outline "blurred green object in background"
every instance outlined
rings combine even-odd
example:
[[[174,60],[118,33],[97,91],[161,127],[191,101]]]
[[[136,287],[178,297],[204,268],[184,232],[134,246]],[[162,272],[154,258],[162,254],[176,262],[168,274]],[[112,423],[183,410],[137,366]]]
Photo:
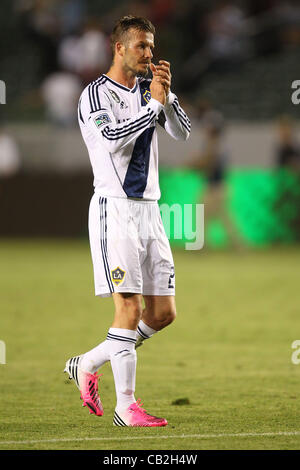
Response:
[[[169,229],[165,226],[166,231],[169,236],[173,246],[184,246],[186,242],[193,241],[189,237],[189,232],[193,226],[195,230],[195,212],[193,209],[192,214],[193,220],[186,224],[187,213],[184,207],[185,204],[195,205],[197,203],[201,203],[200,201],[205,191],[207,183],[205,177],[192,170],[176,168],[175,170],[166,168],[160,168],[160,178],[161,198],[158,205],[166,204],[170,206],[177,205],[177,209],[180,208],[180,219],[175,221],[173,215],[173,224],[171,220]],[[179,235],[182,235],[179,239]],[[165,223],[163,216],[162,217]]]
[[[161,168],[159,173],[161,194],[160,204],[165,203],[169,203],[188,204],[197,202],[201,197],[205,190],[207,183],[204,176],[194,171],[182,168],[171,169],[167,168]]]
[[[229,237],[226,229],[224,225],[220,219],[214,218],[209,221],[205,226],[205,244],[212,248],[217,249],[228,248],[230,244]]]
[[[295,174],[286,170],[259,169],[249,170],[234,169],[227,174],[226,183],[228,190],[227,208],[238,229],[247,244],[258,246],[269,244],[275,242],[291,242],[297,240],[299,233],[299,228],[297,225],[297,217],[299,213],[299,177]]]
[[[300,230],[300,186],[299,175],[285,169],[235,169],[229,170],[224,181],[226,198],[222,202],[234,228],[247,246],[262,247],[274,243],[291,243],[299,240]],[[197,204],[203,203],[208,186],[206,178],[198,172],[182,169],[174,170],[165,168],[160,171],[160,183],[162,195],[160,205],[167,204],[171,207],[176,204],[182,209],[177,213],[177,218],[173,217],[176,211],[172,211],[173,220],[169,220],[169,227],[164,226],[173,246],[183,246],[188,241],[192,241],[189,237],[190,228],[195,229],[195,208],[193,208],[192,215],[193,220],[188,220],[184,204]],[[205,245],[214,248],[228,247],[230,243],[228,228],[221,217],[215,216],[210,219],[205,216]],[[178,237],[182,231],[182,238]]]

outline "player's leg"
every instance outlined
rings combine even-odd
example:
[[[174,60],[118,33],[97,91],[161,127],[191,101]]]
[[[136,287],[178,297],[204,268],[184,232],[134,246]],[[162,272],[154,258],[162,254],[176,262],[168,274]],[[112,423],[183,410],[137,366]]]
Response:
[[[105,340],[91,350],[80,356],[76,356],[67,361],[66,370],[75,381],[80,391],[84,404],[88,406],[93,413],[99,416],[103,414],[103,408],[97,393],[94,398],[94,392],[98,388],[96,371],[102,367],[106,362],[110,361],[115,380],[115,384],[117,397],[117,408],[121,412],[127,409],[130,405],[136,401],[134,397],[135,383],[136,359],[135,345],[136,341],[136,329],[142,313],[142,298],[140,294],[120,293],[114,293],[113,297],[115,308],[115,312],[113,322]],[[92,385],[92,394],[89,389]]]
[[[111,328],[108,330],[107,340],[112,371],[114,376],[115,387],[117,400],[116,409],[119,414],[123,414],[127,410],[129,406],[136,402],[134,395],[135,390],[136,372],[136,353],[135,349],[136,337],[136,329],[142,314],[142,297],[140,294],[120,293],[114,293],[113,297],[115,308],[115,313]]]
[[[142,318],[149,326],[158,331],[164,328],[170,324],[175,320],[176,316],[176,311],[175,296],[170,296],[144,295],[145,307],[142,314]]]
[[[94,272],[95,294],[101,297],[113,296],[115,311],[112,327],[136,330],[136,318],[140,316],[141,308],[142,276],[140,271],[138,247],[136,241],[137,236],[131,216],[129,205],[127,199],[108,198],[100,197],[95,195],[92,200],[89,213],[89,235]],[[106,340],[94,350],[95,354],[99,353],[97,359],[93,360],[93,353],[86,353],[83,362],[87,370],[96,371],[103,364],[110,359]],[[88,360],[92,361],[88,365]]]
[[[136,348],[143,344],[143,341],[173,322],[176,316],[175,293],[175,275],[173,258],[169,242],[164,229],[160,215],[159,209],[157,205],[150,205],[144,209],[148,211],[148,218],[152,220],[155,228],[155,236],[147,241],[147,256],[142,266],[143,284],[143,295],[145,306],[142,316],[137,329],[137,339]]]
[[[104,341],[87,353],[72,357],[66,362],[65,371],[69,375],[70,379],[73,379],[80,392],[81,399],[83,400],[83,406],[89,406],[90,412],[100,417],[103,413],[103,409],[98,392],[98,377],[96,372],[103,364],[109,360],[109,353],[106,342]],[[106,264],[103,235],[105,232],[105,221],[103,216],[102,199],[98,195],[94,194],[91,200],[89,210],[89,233],[91,252],[93,263],[95,287],[95,295],[104,296],[110,295],[112,289],[106,278]]]
[[[149,415],[141,406],[139,402],[135,400],[136,360],[135,344],[137,335],[136,330],[141,318],[143,310],[143,303],[142,295],[132,294],[126,294],[126,279],[128,283],[127,286],[134,285],[142,292],[143,285],[142,278],[142,266],[146,251],[140,238],[138,227],[141,220],[141,215],[144,205],[135,201],[130,201],[129,205],[130,209],[130,220],[133,220],[134,226],[131,231],[130,244],[127,241],[126,252],[130,269],[123,269],[126,273],[122,282],[119,287],[119,294],[113,294],[115,306],[115,316],[109,334],[112,342],[111,359],[110,359],[115,381],[117,400],[114,418],[114,425],[119,426],[165,426],[168,422],[164,419]],[[128,255],[128,250],[131,246],[135,248]],[[128,280],[129,276],[134,276],[131,281]],[[137,252],[138,258],[134,261]],[[132,341],[134,338],[134,345]]]
[[[113,322],[110,329],[125,329],[134,333],[128,333],[136,340],[136,331],[142,312],[142,298],[140,294],[122,293],[113,293],[112,295],[114,300],[115,312]],[[107,341],[112,338],[106,338],[106,340],[102,342],[97,346],[84,354],[81,360],[81,367],[85,370],[91,373],[95,373],[103,365],[110,360],[110,349],[111,343]]]
[[[113,328],[122,328],[131,330],[136,331],[138,324],[142,314],[143,309],[142,300],[142,295],[138,294],[127,293],[114,293],[113,298],[115,307],[115,311],[114,318],[112,325]]]
[[[136,329],[142,313],[142,277],[140,266],[139,245],[131,216],[129,217],[131,238],[117,237],[124,232],[124,217],[128,208],[127,201],[95,197],[91,203],[89,231],[94,270],[95,286],[96,295],[105,296],[112,295],[115,306],[115,313],[112,325],[107,334],[107,338],[94,349],[86,353],[81,357],[72,358],[72,362],[68,368],[68,372],[75,370],[75,376],[79,369],[88,375],[109,360],[111,364],[115,380],[117,399],[117,405],[114,418],[114,424],[118,426],[163,426],[167,424],[166,420],[154,417],[146,413],[136,401],[134,396],[136,368],[136,354],[135,350],[136,334]],[[123,218],[122,231],[118,225]],[[80,384],[76,383],[81,391]],[[77,364],[74,369],[72,364]]]
[[[176,311],[175,296],[144,295],[145,308],[143,310],[142,316],[137,329],[137,337],[136,348],[142,345],[143,341],[150,338],[156,333],[172,323],[176,317]]]
[[[165,426],[168,422],[164,419],[149,415],[141,406],[140,402],[135,400],[136,367],[137,359],[135,347],[136,339],[136,330],[142,315],[143,310],[142,305],[142,296],[137,294],[119,293],[115,293],[113,296],[115,307],[115,314],[112,326],[108,332],[107,341],[110,342],[109,348],[111,367],[113,372],[114,378],[117,401],[113,423],[117,426],[152,426]]]
[[[121,214],[126,214],[126,208],[122,207],[127,203],[122,201],[108,200],[94,193],[91,201],[89,211],[89,236],[94,273],[95,295],[102,297],[111,296],[121,286],[129,292],[134,284],[137,291],[141,288],[136,284],[142,281],[138,279],[136,265],[133,266],[135,275],[134,281],[130,275],[131,267],[127,263],[127,259],[138,261],[138,255],[133,243],[129,244],[123,239],[115,239],[121,231],[118,225],[121,219]],[[83,354],[71,358],[67,361],[65,370],[74,381],[79,389],[83,400],[83,404],[89,406],[90,410],[99,416],[104,414],[98,393],[97,370],[110,360],[111,341],[105,338],[100,344]],[[126,304],[128,318],[132,318],[131,309]],[[123,312],[122,308],[117,304],[117,311]],[[127,324],[121,325],[125,329]],[[136,328],[135,323],[132,328]]]

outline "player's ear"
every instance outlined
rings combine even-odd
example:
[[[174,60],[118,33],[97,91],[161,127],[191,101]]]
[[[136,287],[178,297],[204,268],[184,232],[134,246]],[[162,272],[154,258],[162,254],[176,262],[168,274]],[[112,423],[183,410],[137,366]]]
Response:
[[[125,47],[124,43],[120,42],[116,42],[115,47],[115,53],[121,56],[123,56],[125,51]]]

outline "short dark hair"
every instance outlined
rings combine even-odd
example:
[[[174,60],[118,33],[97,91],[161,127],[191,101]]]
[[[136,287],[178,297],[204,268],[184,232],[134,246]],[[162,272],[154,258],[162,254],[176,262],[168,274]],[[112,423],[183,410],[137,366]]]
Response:
[[[155,27],[148,19],[131,15],[128,15],[121,18],[116,22],[114,27],[110,38],[111,42],[111,46],[113,55],[114,57],[115,50],[115,46],[116,42],[121,41],[130,29],[135,29],[139,31],[151,32],[155,36]]]

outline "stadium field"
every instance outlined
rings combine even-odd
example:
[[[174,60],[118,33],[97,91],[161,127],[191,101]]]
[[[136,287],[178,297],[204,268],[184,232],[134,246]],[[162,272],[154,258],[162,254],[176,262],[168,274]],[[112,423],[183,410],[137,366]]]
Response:
[[[141,397],[146,409],[158,416],[165,416],[170,424],[165,428],[117,428],[112,426],[115,392],[110,364],[104,365],[99,385],[105,413],[101,418],[89,415],[88,410],[82,407],[76,386],[62,373],[66,359],[87,350],[104,339],[112,317],[112,303],[110,299],[100,300],[94,297],[92,270],[88,240],[0,240],[0,268],[0,339],[6,344],[6,364],[0,364],[0,449],[108,449],[112,450],[167,449],[300,449],[300,366],[292,363],[292,342],[300,338],[299,313],[300,249],[291,247],[240,251],[174,251],[176,278],[178,318],[169,328],[156,335],[138,350],[138,362],[136,398]]]

